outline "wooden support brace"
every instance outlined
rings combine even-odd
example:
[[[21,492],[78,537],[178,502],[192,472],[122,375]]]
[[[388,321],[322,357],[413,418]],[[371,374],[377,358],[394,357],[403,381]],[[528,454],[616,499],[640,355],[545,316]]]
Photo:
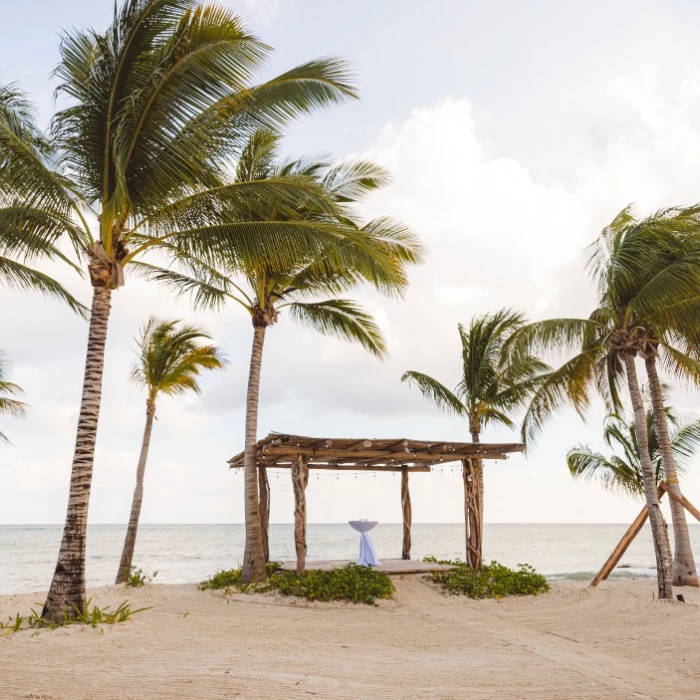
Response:
[[[304,573],[305,567],[307,546],[306,541],[306,501],[305,492],[308,482],[309,471],[307,466],[303,457],[301,455],[293,465],[291,471],[295,501],[295,544],[297,559],[297,568],[296,570],[298,575]]]
[[[407,467],[403,467],[401,481],[401,496],[403,519],[403,535],[402,560],[410,560],[411,542],[411,533],[412,513],[409,486],[409,471]]]
[[[648,507],[645,505],[637,517],[629,528],[625,533],[601,569],[592,580],[590,587],[595,587],[609,576],[642,528],[648,517]],[[657,489],[657,494],[660,501],[667,488],[666,484],[662,480]]]
[[[258,477],[259,495],[263,549],[265,563],[269,562],[269,529],[270,507],[270,490],[267,469],[264,465],[258,464]]]
[[[666,483],[662,481],[659,486],[664,492],[668,493],[670,498],[684,506],[688,512],[696,518],[696,520],[700,521],[700,512],[686,497],[671,490]]]

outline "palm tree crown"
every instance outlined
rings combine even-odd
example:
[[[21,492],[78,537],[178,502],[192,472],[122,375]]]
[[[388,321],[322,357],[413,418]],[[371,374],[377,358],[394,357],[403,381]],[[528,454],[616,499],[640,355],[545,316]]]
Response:
[[[77,270],[75,263],[62,253],[52,239],[46,239],[34,233],[31,222],[22,222],[16,219],[17,208],[23,205],[16,199],[14,189],[9,187],[5,190],[0,187],[0,284],[24,291],[35,291],[64,301],[75,311],[84,316],[85,309],[60,283],[33,267],[34,263],[41,260],[60,261]],[[0,173],[8,171],[13,165],[13,160],[5,146],[14,143],[22,143],[40,159],[45,158],[51,148],[36,126],[35,112],[24,93],[14,85],[0,86]]]
[[[468,329],[459,324],[458,329],[462,347],[462,379],[453,391],[431,377],[419,372],[407,371],[401,379],[417,386],[425,396],[446,412],[463,417],[468,421],[470,433],[477,436],[483,427],[490,423],[499,423],[510,427],[514,426],[512,415],[514,411],[523,406],[530,395],[541,383],[550,369],[546,364],[533,355],[522,354],[513,359],[505,350],[508,339],[526,324],[523,314],[507,309],[491,314],[486,314],[472,320]]]
[[[613,413],[606,417],[604,431],[605,442],[616,453],[609,457],[593,450],[587,445],[574,446],[567,454],[567,464],[572,477],[599,481],[607,490],[620,491],[635,497],[644,497],[644,482],[635,420],[624,413]],[[677,472],[680,476],[687,471],[690,459],[700,445],[700,420],[682,422],[672,409],[666,406],[666,419],[673,428],[671,439]],[[654,470],[656,485],[666,477],[652,407],[648,406],[646,416],[650,455]]]
[[[158,321],[152,317],[143,328],[138,340],[139,356],[132,369],[131,378],[137,384],[147,388],[149,400],[154,401],[159,394],[174,396],[190,392],[201,393],[197,380],[203,370],[223,368],[224,361],[220,351],[215,345],[200,342],[211,339],[209,335],[191,325],[183,325],[180,321],[172,320]]]

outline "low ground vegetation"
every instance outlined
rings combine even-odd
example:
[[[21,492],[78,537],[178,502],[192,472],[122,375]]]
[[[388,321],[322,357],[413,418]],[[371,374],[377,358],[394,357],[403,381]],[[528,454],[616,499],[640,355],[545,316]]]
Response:
[[[125,622],[137,613],[151,609],[147,607],[134,609],[128,601],[121,603],[115,610],[111,610],[111,605],[101,608],[91,604],[93,599],[89,599],[83,609],[76,609],[76,615],[72,618],[66,616],[63,620],[52,620],[41,617],[33,608],[29,615],[23,616],[18,613],[9,617],[6,621],[0,620],[0,635],[32,629],[53,629],[81,624],[96,628],[106,624],[114,624]]]
[[[537,595],[549,591],[550,587],[546,577],[536,572],[534,568],[527,564],[519,564],[517,569],[512,569],[495,561],[483,566],[480,572],[475,572],[466,563],[459,560],[439,560],[429,556],[425,561],[451,565],[453,570],[430,573],[427,578],[441,587],[444,591],[457,595],[463,595],[474,599],[497,598],[516,595]]]
[[[278,563],[268,563],[268,578],[260,583],[246,584],[242,582],[242,568],[219,572],[199,585],[202,590],[212,589],[247,593],[256,592],[275,592],[284,596],[296,596],[312,601],[326,602],[333,601],[347,601],[355,603],[375,604],[377,599],[389,599],[395,590],[389,577],[385,574],[364,566],[351,565],[328,572],[315,570],[311,570],[299,575],[292,571],[281,571]]]

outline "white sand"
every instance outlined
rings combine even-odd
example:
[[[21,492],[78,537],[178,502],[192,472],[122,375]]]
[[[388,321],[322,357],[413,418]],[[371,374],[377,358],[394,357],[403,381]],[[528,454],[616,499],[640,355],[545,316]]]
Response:
[[[682,591],[689,603],[658,603],[652,599],[655,586],[651,581],[610,582],[593,591],[582,584],[557,584],[551,593],[540,597],[476,602],[444,596],[418,578],[407,576],[396,580],[396,599],[375,608],[362,605],[296,603],[277,598],[237,595],[229,603],[218,593],[198,591],[194,585],[155,585],[136,591],[114,586],[94,590],[95,603],[115,606],[127,596],[134,605],[154,607],[125,623],[100,629],[76,627],[38,633],[26,632],[0,637],[0,699],[66,700],[185,699],[195,700],[316,698],[399,699],[427,698],[537,700],[654,698],[661,700],[700,698],[700,591]],[[37,595],[0,596],[0,614],[4,618],[42,599]]]

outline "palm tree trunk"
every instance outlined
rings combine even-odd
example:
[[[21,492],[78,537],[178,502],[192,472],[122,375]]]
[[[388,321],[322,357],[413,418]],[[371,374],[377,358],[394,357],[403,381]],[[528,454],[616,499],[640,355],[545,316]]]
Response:
[[[147,406],[146,421],[137,469],[136,482],[129,521],[120,563],[115,583],[119,584],[124,583],[128,580],[131,569],[143,497],[143,487],[146,464],[148,455],[155,412],[155,401],[150,398],[146,401]]]
[[[634,411],[638,445],[648,512],[657,555],[657,570],[658,592],[659,599],[672,599],[672,564],[670,548],[665,535],[664,521],[660,508],[654,471],[649,452],[648,437],[644,404],[638,382],[635,365],[635,356],[629,353],[623,353],[632,406]]]
[[[247,582],[263,580],[266,574],[265,559],[263,545],[261,516],[258,490],[257,453],[255,445],[257,440],[257,425],[260,379],[263,348],[266,329],[265,325],[254,325],[254,332],[248,384],[246,410],[244,468],[245,520],[246,537],[242,575],[242,581]]]
[[[665,474],[665,480],[672,492],[682,495],[676,470],[671,441],[663,403],[662,389],[657,370],[655,354],[650,353],[645,357],[645,362],[649,384],[655,426]],[[672,517],[675,546],[675,554],[673,564],[673,586],[700,586],[698,578],[691,545],[685,510],[682,505],[673,499],[669,499]]]
[[[93,296],[82,396],[71,475],[66,519],[56,567],[41,617],[56,621],[75,618],[77,610],[83,611],[86,601],[85,565],[88,509],[94,461],[95,446],[101,400],[105,348],[110,310],[111,288],[97,285],[93,290]]]

